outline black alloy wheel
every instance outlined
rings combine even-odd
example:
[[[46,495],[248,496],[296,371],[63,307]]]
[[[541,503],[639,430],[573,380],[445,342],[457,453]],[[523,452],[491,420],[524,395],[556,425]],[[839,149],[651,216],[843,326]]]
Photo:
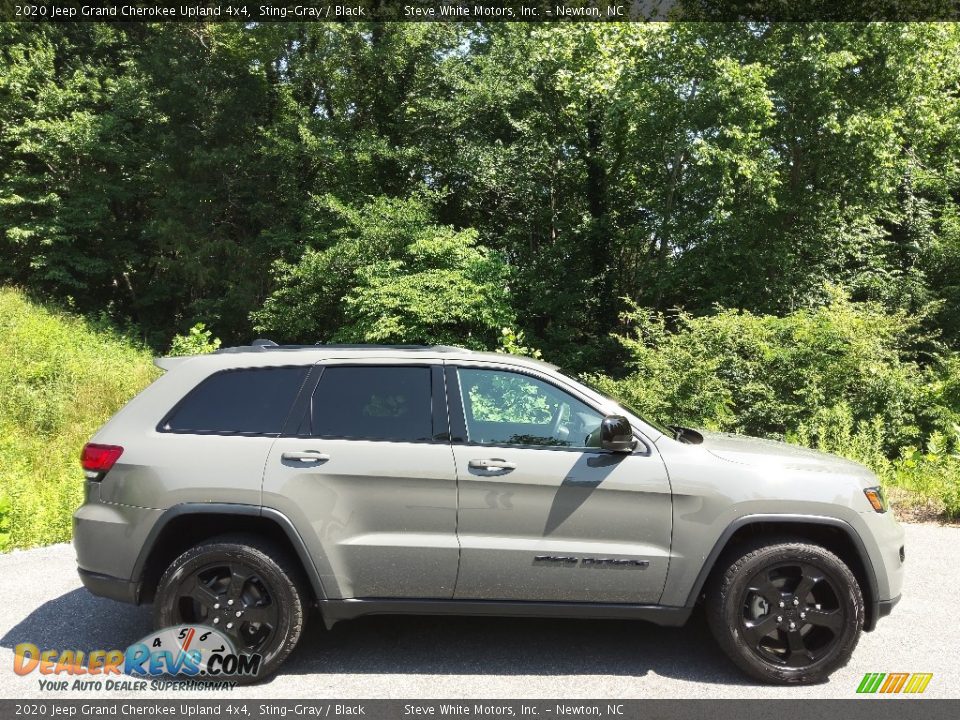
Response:
[[[865,619],[864,601],[858,581],[848,566],[830,550],[801,539],[759,539],[731,550],[719,562],[707,586],[707,617],[712,631],[721,647],[740,668],[755,678],[778,684],[809,684],[823,681],[834,671],[847,663],[859,639]]]
[[[270,645],[279,628],[280,610],[266,583],[254,568],[242,562],[212,563],[193,572],[180,583],[174,600],[180,622],[206,625],[214,628],[230,638],[239,652],[254,653]]]
[[[847,615],[836,586],[824,571],[808,563],[784,563],[762,569],[749,582],[743,594],[741,619],[743,636],[748,644],[762,659],[790,667],[805,667],[828,655],[841,638]]]
[[[240,682],[261,680],[276,671],[294,648],[302,635],[307,605],[301,569],[284,548],[257,536],[244,534],[217,537],[189,549],[174,560],[160,579],[154,603],[154,624],[158,630],[179,625],[199,625],[213,628],[231,640],[238,654],[262,656],[256,676],[232,675],[231,679]]]

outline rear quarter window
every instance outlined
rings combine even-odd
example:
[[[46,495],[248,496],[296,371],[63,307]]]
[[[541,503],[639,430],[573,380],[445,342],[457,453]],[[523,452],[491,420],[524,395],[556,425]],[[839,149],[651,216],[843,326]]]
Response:
[[[179,402],[157,428],[160,432],[213,434],[278,435],[308,372],[308,367],[272,367],[220,371],[205,379]]]

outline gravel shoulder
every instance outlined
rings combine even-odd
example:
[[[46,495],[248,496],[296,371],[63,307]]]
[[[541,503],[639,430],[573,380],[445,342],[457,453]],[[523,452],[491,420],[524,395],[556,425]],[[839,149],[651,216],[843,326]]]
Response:
[[[955,554],[960,542],[960,528],[931,525],[906,525],[908,562],[903,600],[873,633],[864,634],[848,666],[819,686],[783,688],[757,685],[740,674],[715,646],[700,612],[683,629],[663,628],[640,622],[469,618],[371,617],[341,623],[328,633],[316,617],[301,643],[279,674],[268,683],[219,693],[225,698],[758,698],[854,698],[860,680],[866,672],[929,672],[935,674],[923,697],[960,698],[960,624],[954,611],[960,588],[960,565]],[[46,648],[90,650],[124,648],[150,631],[150,610],[92,597],[79,584],[72,547],[64,544],[0,555],[0,698],[104,697],[105,693],[40,691],[37,673],[22,677],[13,672],[13,648],[24,641]],[[110,692],[109,697],[171,697],[159,692]],[[217,693],[176,692],[175,697],[215,697]]]

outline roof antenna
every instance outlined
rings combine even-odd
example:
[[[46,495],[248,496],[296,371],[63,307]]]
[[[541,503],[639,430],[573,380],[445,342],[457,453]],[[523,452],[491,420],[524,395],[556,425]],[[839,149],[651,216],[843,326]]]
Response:
[[[278,347],[277,343],[271,340],[262,338],[258,338],[251,343],[251,347],[256,348],[261,348]]]

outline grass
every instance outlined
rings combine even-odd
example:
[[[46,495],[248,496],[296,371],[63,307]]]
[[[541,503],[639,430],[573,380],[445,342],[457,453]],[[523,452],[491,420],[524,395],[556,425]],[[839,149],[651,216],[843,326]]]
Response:
[[[71,513],[82,503],[83,477],[79,462],[80,449],[101,424],[157,376],[150,353],[138,343],[103,326],[29,300],[21,290],[0,287],[0,481],[0,551],[65,541],[71,538]]]
[[[960,456],[929,452],[923,453],[912,449],[892,464],[893,468],[892,475],[885,485],[898,516],[905,520],[944,520],[956,522],[960,517]]]

